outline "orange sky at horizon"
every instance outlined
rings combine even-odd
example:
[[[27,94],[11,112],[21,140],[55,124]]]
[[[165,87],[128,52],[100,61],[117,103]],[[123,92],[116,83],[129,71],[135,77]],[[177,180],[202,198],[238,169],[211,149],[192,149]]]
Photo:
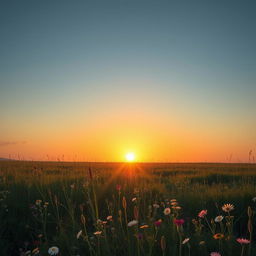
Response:
[[[223,128],[210,129],[212,123],[207,121],[204,125],[196,124],[196,120],[192,123],[188,120],[184,120],[173,117],[173,122],[165,116],[144,114],[137,112],[137,115],[124,113],[122,109],[121,113],[110,113],[104,117],[100,117],[83,122],[81,121],[75,124],[70,124],[66,121],[58,124],[49,122],[43,126],[36,128],[34,133],[29,129],[28,124],[19,126],[24,128],[19,141],[11,143],[0,147],[0,157],[7,157],[18,158],[28,160],[46,160],[87,161],[116,162],[125,161],[125,154],[128,152],[134,152],[136,156],[136,161],[141,162],[241,162],[248,162],[248,152],[252,149],[248,146],[250,143],[250,136],[247,141],[242,137],[237,136],[241,131],[232,134],[228,128],[223,133]]]

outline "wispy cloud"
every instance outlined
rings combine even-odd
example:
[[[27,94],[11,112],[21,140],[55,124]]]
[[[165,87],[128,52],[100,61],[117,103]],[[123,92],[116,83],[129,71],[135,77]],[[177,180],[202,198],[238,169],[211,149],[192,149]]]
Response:
[[[0,147],[8,146],[15,145],[20,145],[28,143],[25,141],[0,141]]]

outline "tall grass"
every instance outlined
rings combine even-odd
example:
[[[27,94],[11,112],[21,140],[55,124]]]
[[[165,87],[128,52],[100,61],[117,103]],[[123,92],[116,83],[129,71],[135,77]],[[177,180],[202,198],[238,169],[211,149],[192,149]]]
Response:
[[[96,163],[26,162],[15,161],[0,163],[0,255],[47,255],[50,247],[55,246],[59,248],[59,255],[88,255],[92,256],[101,255],[164,255],[183,256],[208,255],[212,252],[218,252],[222,255],[245,255],[252,256],[256,254],[255,241],[255,203],[251,200],[256,194],[256,166],[252,164],[148,164]],[[229,202],[235,206],[234,210],[227,212],[223,211],[222,205]],[[250,240],[250,244],[240,244],[236,239],[241,237]],[[197,214],[203,209],[207,210],[207,214],[200,218]],[[220,215],[224,217],[221,222],[216,222],[215,218]]]

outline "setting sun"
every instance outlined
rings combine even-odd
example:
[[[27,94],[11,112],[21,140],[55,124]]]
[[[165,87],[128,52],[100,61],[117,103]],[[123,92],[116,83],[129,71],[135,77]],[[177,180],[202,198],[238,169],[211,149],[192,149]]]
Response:
[[[131,162],[133,162],[135,159],[135,154],[132,152],[130,152],[125,155],[126,161]]]

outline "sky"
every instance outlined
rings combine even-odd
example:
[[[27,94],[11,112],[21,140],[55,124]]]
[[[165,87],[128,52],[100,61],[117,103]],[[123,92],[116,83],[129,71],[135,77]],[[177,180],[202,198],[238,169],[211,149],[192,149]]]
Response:
[[[243,0],[238,1],[214,0],[189,1],[141,0],[77,0],[73,1],[57,0],[2,0],[0,4],[0,157],[7,157],[31,160],[100,161],[122,161],[126,152],[135,152],[137,161],[164,162],[248,162],[256,152],[256,2]]]

